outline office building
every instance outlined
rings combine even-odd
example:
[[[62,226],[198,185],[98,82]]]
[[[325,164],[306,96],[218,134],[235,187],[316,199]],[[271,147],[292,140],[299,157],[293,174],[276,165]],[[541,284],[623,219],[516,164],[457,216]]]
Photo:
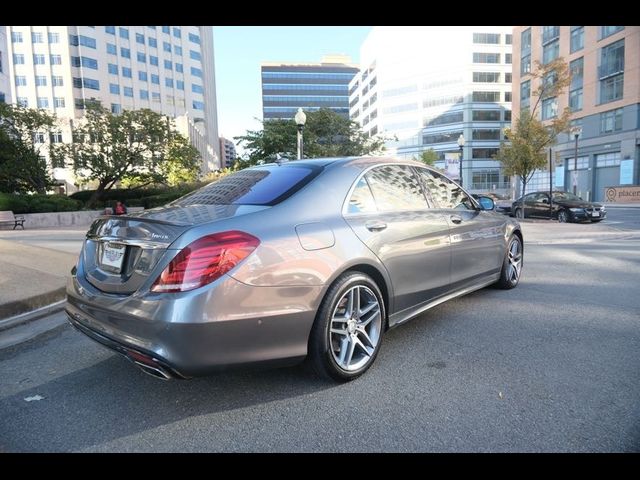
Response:
[[[530,75],[536,60],[546,63],[560,56],[567,61],[572,75],[571,83],[564,93],[557,97],[542,99],[538,114],[542,120],[550,119],[568,107],[571,112],[571,132],[559,135],[552,149],[552,173],[548,168],[535,174],[526,190],[549,190],[550,175],[555,189],[575,192],[584,199],[599,201],[611,200],[607,195],[608,187],[621,187],[639,184],[640,132],[640,26],[518,26],[514,28],[513,99],[513,111],[516,118],[524,108],[531,108],[536,98],[530,94],[538,87]]]
[[[306,111],[312,111],[327,107],[348,119],[349,108],[348,87],[350,81],[358,71],[358,67],[350,63],[350,57],[342,55],[330,55],[322,58],[321,63],[261,63],[263,119],[293,119],[299,107]]]
[[[61,135],[54,137],[64,142],[70,141],[72,122],[82,119],[86,101],[96,99],[116,114],[126,110],[148,108],[173,118],[188,117],[179,122],[201,155],[203,173],[220,167],[219,145],[217,127],[212,27],[196,26],[7,26],[2,28],[6,33],[8,63],[12,102],[32,108],[40,108],[52,111],[61,119]],[[54,178],[66,182],[69,191],[73,190],[74,176],[68,169],[54,169]]]
[[[235,162],[237,156],[236,151],[235,144],[230,140],[220,136],[220,143],[221,161],[223,167],[232,167]]]
[[[6,32],[4,27],[0,25],[0,102],[11,103],[11,94],[8,59],[7,53],[8,51],[8,46]]]
[[[456,27],[374,27],[360,49],[361,72],[350,83],[350,116],[360,124],[366,133],[391,138],[386,144],[388,153],[403,158],[417,157],[422,151],[432,149],[437,152],[439,160],[436,165],[445,168],[445,159],[458,161],[460,149],[458,143],[461,134],[465,141],[463,151],[463,185],[473,191],[495,191],[507,193],[512,189],[510,179],[503,174],[499,163],[492,158],[499,146],[505,126],[509,126],[511,117],[511,27],[492,26],[460,26]],[[459,173],[450,172],[452,177],[457,178]]]

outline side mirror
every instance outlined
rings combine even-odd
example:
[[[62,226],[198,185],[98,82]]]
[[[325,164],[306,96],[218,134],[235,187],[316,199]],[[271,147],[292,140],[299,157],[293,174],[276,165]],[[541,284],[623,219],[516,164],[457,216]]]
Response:
[[[484,196],[480,196],[478,199],[478,203],[480,204],[482,210],[492,210],[495,208],[495,204],[492,198]]]

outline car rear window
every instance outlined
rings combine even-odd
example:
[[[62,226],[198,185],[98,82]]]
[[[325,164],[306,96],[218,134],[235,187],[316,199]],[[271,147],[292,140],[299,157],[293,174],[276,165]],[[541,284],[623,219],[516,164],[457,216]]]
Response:
[[[307,184],[320,173],[323,167],[309,166],[294,166],[285,165],[281,166],[251,168],[234,173],[207,185],[175,201],[170,205],[179,206],[202,205],[252,205],[273,206],[288,198]]]

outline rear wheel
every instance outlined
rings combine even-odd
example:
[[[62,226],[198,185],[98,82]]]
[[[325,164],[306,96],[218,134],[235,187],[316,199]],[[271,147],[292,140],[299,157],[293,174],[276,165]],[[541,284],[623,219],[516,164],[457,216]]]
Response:
[[[349,381],[361,375],[372,365],[379,351],[383,335],[385,312],[381,293],[376,283],[369,276],[359,272],[346,272],[333,283],[323,300],[311,332],[309,347],[309,359],[315,370],[322,375],[340,381]]]
[[[516,219],[521,218],[525,218],[522,215],[522,209],[520,208],[516,208],[514,214]]]
[[[500,278],[497,283],[497,286],[503,289],[511,289],[517,286],[520,278],[523,261],[523,247],[521,239],[514,233],[509,240],[507,252],[506,252],[501,271]]]

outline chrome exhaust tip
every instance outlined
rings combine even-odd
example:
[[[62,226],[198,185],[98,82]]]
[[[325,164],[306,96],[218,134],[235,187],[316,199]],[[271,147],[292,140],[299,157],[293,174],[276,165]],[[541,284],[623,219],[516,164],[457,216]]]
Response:
[[[157,378],[164,380],[169,380],[173,377],[163,369],[159,367],[152,366],[133,360],[133,363],[137,365],[143,372]]]

